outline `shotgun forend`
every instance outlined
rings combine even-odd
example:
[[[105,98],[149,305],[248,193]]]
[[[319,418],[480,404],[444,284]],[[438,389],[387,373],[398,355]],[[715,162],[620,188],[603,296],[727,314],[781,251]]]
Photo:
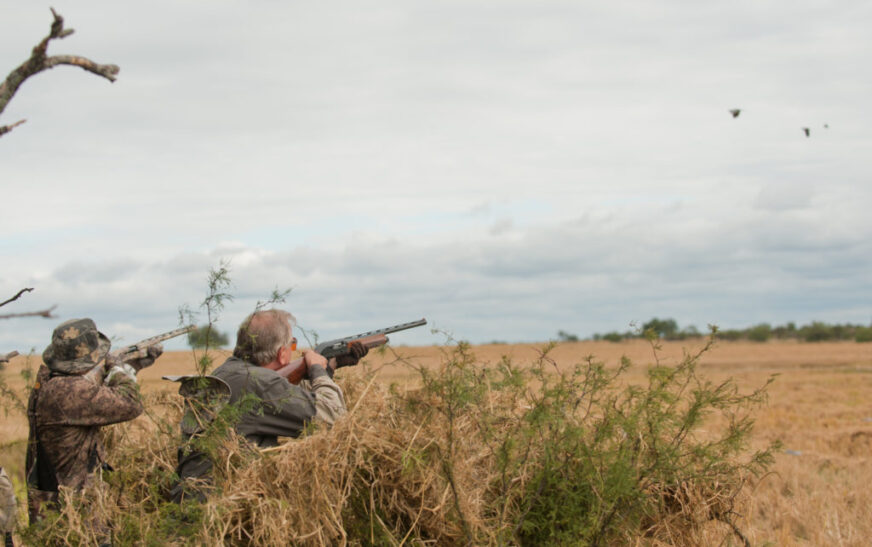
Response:
[[[348,345],[352,342],[371,337],[377,337],[425,325],[427,320],[422,318],[421,320],[410,322],[400,324],[359,334],[324,342],[315,346],[314,351],[329,359],[344,354],[348,352]]]

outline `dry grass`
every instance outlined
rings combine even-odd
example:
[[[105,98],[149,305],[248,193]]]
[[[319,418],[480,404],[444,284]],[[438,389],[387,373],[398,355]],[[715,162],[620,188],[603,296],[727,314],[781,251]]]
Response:
[[[872,483],[872,368],[872,345],[849,343],[722,343],[703,358],[700,372],[715,381],[732,376],[745,391],[759,386],[773,373],[781,374],[769,391],[769,405],[757,411],[754,444],[761,447],[773,439],[783,440],[785,452],[778,455],[772,473],[759,482],[738,510],[743,516],[738,525],[752,544],[865,545],[872,536],[872,522],[869,518],[872,496],[866,485]],[[292,466],[275,466],[276,458],[254,459],[254,464],[245,468],[249,481],[262,481],[275,487],[293,483],[291,474],[330,466],[330,461],[352,459],[362,446],[393,459],[399,456],[391,446],[402,447],[416,431],[397,431],[397,437],[360,436],[359,420],[378,420],[379,410],[376,406],[358,409],[356,417],[338,425],[333,435],[316,435],[302,442],[290,443],[277,449]],[[563,365],[573,364],[589,353],[612,365],[624,354],[635,362],[628,381],[641,381],[645,367],[654,358],[649,344],[635,341],[622,343],[586,342],[559,345],[550,356]],[[459,530],[440,530],[439,523],[427,524],[451,499],[442,487],[422,474],[413,491],[385,502],[399,504],[397,510],[407,513],[409,518],[447,541],[458,537]],[[192,354],[180,351],[163,356],[156,366],[142,372],[144,392],[172,392],[176,386],[160,380],[160,375],[194,371]],[[276,538],[244,538],[246,518],[285,518],[278,507],[261,504],[257,496],[248,494],[244,499],[234,500],[234,518],[219,520],[236,532],[241,542],[253,539],[269,543]],[[26,437],[26,424],[21,416],[11,415],[4,419],[0,431],[6,447],[0,453],[0,463],[12,471],[19,485],[23,479],[19,462],[24,446],[15,442]],[[343,542],[345,533],[327,507],[320,507],[316,526],[288,522],[285,529],[295,529],[301,542]],[[539,345],[490,345],[473,348],[479,361],[495,363],[503,355],[510,355],[516,363],[531,362],[536,358]],[[395,357],[389,354],[368,356],[367,368],[378,371],[379,384],[409,385],[417,377],[406,368],[389,364]],[[442,347],[396,348],[396,352],[420,365],[436,367],[442,358]],[[354,481],[340,476],[334,484],[312,484],[336,502],[353,495]],[[675,364],[680,360],[684,349],[693,343],[665,343],[659,355],[662,363]],[[130,438],[149,435],[155,424],[147,416],[123,427]],[[348,379],[351,400],[366,386],[355,384],[364,371],[348,370],[340,374]],[[5,373],[12,388],[24,385],[13,372],[24,366],[25,358],[19,356],[10,365]],[[147,457],[167,460],[164,465],[171,468],[170,447],[149,447]],[[471,493],[478,478],[471,467],[459,477]],[[698,541],[723,539],[725,530],[714,523],[709,537],[703,534]],[[313,503],[315,490],[294,492],[300,503]],[[371,496],[390,495],[373,484]],[[369,534],[377,535],[380,523],[370,522]],[[360,466],[377,465],[378,461],[357,462]],[[217,515],[211,514],[208,521],[218,524]],[[475,505],[475,495],[462,502]],[[381,390],[382,386],[373,384],[369,390]],[[715,421],[707,426],[713,429],[720,425]],[[468,454],[470,461],[481,455]]]

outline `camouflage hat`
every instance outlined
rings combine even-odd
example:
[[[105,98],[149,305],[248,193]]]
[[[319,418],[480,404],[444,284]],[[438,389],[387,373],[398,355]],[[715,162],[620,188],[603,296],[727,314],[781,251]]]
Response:
[[[86,373],[103,360],[108,353],[111,343],[105,335],[98,331],[93,320],[86,318],[69,320],[56,327],[52,336],[52,340],[43,353],[43,361],[51,371],[71,375],[80,375]]]

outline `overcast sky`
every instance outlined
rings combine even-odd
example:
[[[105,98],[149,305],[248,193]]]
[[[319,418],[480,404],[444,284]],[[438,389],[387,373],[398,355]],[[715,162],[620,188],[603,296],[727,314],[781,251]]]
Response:
[[[867,1],[742,0],[729,2],[512,0],[319,2],[161,0],[138,4],[101,0],[53,3],[76,34],[50,44],[49,54],[78,54],[122,67],[115,84],[72,67],[59,67],[27,80],[0,118],[0,125],[29,120],[0,139],[0,301],[26,286],[36,290],[2,309],[5,314],[57,305],[58,320],[24,319],[2,322],[0,352],[44,347],[59,320],[90,315],[108,335],[127,342],[176,327],[178,306],[202,301],[209,270],[228,260],[236,299],[222,314],[218,327],[227,332],[275,288],[293,288],[286,304],[303,325],[329,338],[425,317],[436,327],[473,342],[548,340],[560,329],[584,337],[660,317],[673,317],[681,325],[743,327],[756,323],[872,321],[872,112],[872,5]],[[0,9],[0,72],[5,74],[25,60],[52,23],[48,5],[6,0]],[[441,343],[442,336],[421,328],[394,336],[395,343]]]

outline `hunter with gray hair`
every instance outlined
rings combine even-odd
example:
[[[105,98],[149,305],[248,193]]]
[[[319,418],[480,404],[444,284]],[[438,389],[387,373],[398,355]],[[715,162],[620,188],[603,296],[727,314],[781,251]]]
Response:
[[[277,446],[279,437],[298,437],[309,423],[317,422],[330,425],[347,412],[343,391],[331,378],[336,367],[356,364],[369,350],[359,343],[351,345],[351,354],[330,360],[311,350],[303,350],[302,361],[306,369],[305,379],[296,386],[276,372],[292,361],[297,342],[293,335],[294,317],[286,311],[273,309],[254,312],[243,321],[237,333],[237,341],[232,356],[209,375],[216,386],[229,391],[229,404],[237,403],[246,395],[254,395],[257,403],[243,412],[235,426],[236,432],[258,448]],[[202,490],[186,479],[208,479],[213,464],[204,453],[184,447],[180,450],[177,471],[180,481],[171,491],[171,498],[178,502],[187,497],[204,498]],[[187,441],[199,435],[197,430],[185,431],[186,420],[182,418],[183,433]]]
[[[305,423],[314,419],[329,425],[346,412],[344,396],[341,389],[331,378],[337,364],[310,350],[303,350],[303,358],[307,368],[307,379],[295,386],[274,372],[291,362],[297,341],[292,332],[297,322],[292,314],[283,310],[271,309],[252,313],[243,321],[238,330],[233,356],[211,374],[225,382],[231,387],[231,402],[235,402],[246,392],[252,392],[264,402],[263,408],[255,409],[245,415],[236,429],[260,447],[277,445],[276,436],[298,437]],[[356,355],[349,356],[356,363],[366,352],[366,348],[360,348]]]
[[[291,313],[281,310],[272,309],[260,312],[253,313],[244,320],[237,333],[237,339],[233,354],[237,358],[262,366],[268,363],[274,358],[281,347],[291,343],[293,339],[292,330],[296,325],[296,319]]]

